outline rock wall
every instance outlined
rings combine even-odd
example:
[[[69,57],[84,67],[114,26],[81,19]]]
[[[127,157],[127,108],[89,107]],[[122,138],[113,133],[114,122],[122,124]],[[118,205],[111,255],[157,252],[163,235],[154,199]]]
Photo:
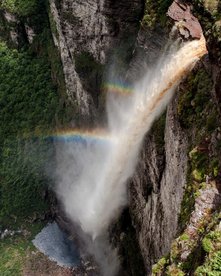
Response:
[[[86,63],[90,63],[91,70],[96,71],[94,78],[98,77],[97,65],[109,64],[115,59],[113,47],[120,48],[122,41],[131,37],[133,47],[125,50],[131,52],[127,74],[127,79],[138,79],[142,72],[141,68],[145,69],[154,62],[168,41],[168,32],[171,26],[166,24],[165,13],[171,1],[165,1],[164,8],[158,8],[153,1],[110,1],[92,0],[84,2],[78,1],[73,2],[68,0],[60,1],[50,0],[51,27],[54,23],[56,27],[53,33],[54,41],[60,52],[68,95],[70,100],[80,106],[80,113],[95,117],[100,115],[96,114],[100,104],[98,97],[86,83],[93,79],[82,75],[78,65],[86,58]],[[132,222],[132,227],[136,230],[130,232],[139,245],[145,269],[149,276],[152,264],[158,260],[161,256],[169,252],[171,244],[180,229],[179,222],[179,216],[186,185],[188,165],[188,152],[190,145],[189,132],[183,127],[178,113],[182,89],[175,97],[167,111],[164,126],[161,122],[160,126],[153,126],[153,132],[146,138],[136,173],[130,186],[129,193],[130,202],[129,209]],[[92,87],[99,90],[102,80]],[[130,257],[128,263],[133,266],[134,259]],[[135,275],[133,269],[127,269],[129,274]],[[123,258],[128,259],[127,253],[125,249]],[[121,247],[122,242],[118,241],[116,246]],[[121,232],[127,235],[127,231],[118,229]],[[160,137],[163,133],[164,141]],[[80,69],[85,70],[85,66]]]
[[[214,60],[215,55],[220,56],[217,48],[219,44],[219,37],[215,28],[211,26],[209,22],[213,21],[216,27],[218,21],[215,14],[211,20],[207,2],[199,4],[193,1],[194,13],[200,18],[208,43],[209,54],[200,65],[196,66],[194,76],[190,75],[182,84],[178,90],[174,99],[167,110],[163,144],[159,139],[164,125],[159,128],[158,122],[153,125],[152,131],[145,140],[136,173],[130,186],[129,193],[130,202],[129,211],[132,218],[132,224],[136,231],[147,275],[151,273],[152,264],[170,251],[172,241],[179,233],[184,225],[188,224],[188,220],[193,207],[196,198],[194,193],[198,194],[199,184],[192,188],[196,184],[190,171],[190,163],[189,150],[200,144],[206,139],[211,146],[208,152],[212,159],[219,157],[218,147],[212,154],[212,144],[217,145],[218,140],[212,138],[219,129],[218,119],[220,115],[218,111],[219,91],[218,87],[220,67],[220,59]],[[161,18],[153,1],[147,1],[145,13],[138,36],[136,47],[128,75],[134,77],[142,66],[145,68],[155,60],[166,40],[167,27],[160,29],[160,23],[154,20],[146,22],[147,18]],[[206,177],[216,178],[216,185],[219,185],[219,177],[211,174],[212,160],[206,162],[207,168],[202,181],[206,181]],[[208,130],[212,113],[207,105],[208,100],[217,114],[217,118],[213,123],[213,130]],[[183,98],[189,95],[189,89],[193,94],[187,105]],[[195,76],[202,70],[207,73],[203,78]],[[171,273],[176,273],[176,269],[170,269]],[[183,119],[188,121],[183,124]],[[162,275],[167,272],[162,270]],[[194,81],[198,85],[193,85]],[[188,184],[189,180],[193,183]],[[188,193],[189,189],[192,194]]]
[[[139,27],[138,23],[141,18],[143,5],[142,0],[132,1],[122,1],[118,3],[114,1],[97,0],[83,1],[72,1],[68,0],[60,1],[50,0],[51,25],[55,27],[53,33],[54,42],[58,47],[60,52],[66,84],[68,96],[71,101],[79,106],[81,114],[93,114],[98,106],[97,99],[98,95],[93,91],[91,91],[89,84],[85,90],[85,78],[82,79],[79,71],[76,65],[76,61],[79,56],[81,57],[80,62],[83,60],[87,63],[91,63],[91,70],[96,71],[98,66],[108,62],[111,58],[112,47],[116,47],[121,38],[127,31],[127,35],[132,33],[135,38]],[[99,85],[96,85],[92,88],[99,91]],[[96,79],[99,72],[92,77]],[[89,81],[94,82],[91,78]]]
[[[55,22],[57,31],[53,33],[54,41],[60,52],[68,94],[72,100],[77,100],[77,104],[82,108],[81,113],[91,113],[96,107],[93,101],[93,95],[84,89],[84,81],[77,70],[76,63],[77,57],[82,54],[88,53],[93,57],[94,61],[101,64],[108,63],[112,56],[111,48],[119,43],[125,36],[125,32],[134,33],[138,40],[134,44],[133,58],[130,62],[130,69],[127,74],[128,79],[137,79],[143,68],[155,61],[160,51],[166,42],[166,32],[158,26],[157,30],[142,28],[138,31],[138,23],[144,11],[144,3],[140,1],[121,1],[117,3],[113,1],[101,1],[73,2],[68,0],[58,2],[50,0],[50,9],[52,17],[51,25]],[[177,118],[177,96],[168,109],[166,117],[165,140],[164,150],[156,141],[154,134],[147,137],[133,183],[130,188],[130,212],[144,262],[145,267],[148,272],[152,264],[161,256],[169,251],[170,245],[177,232],[178,226],[178,216],[183,196],[187,169],[187,150],[188,144],[185,132],[181,128]]]
[[[190,77],[181,85],[167,111],[153,126],[151,133],[146,137],[140,157],[136,173],[129,186],[129,213],[123,214],[120,220],[124,220],[123,225],[115,228],[118,238],[114,241],[118,248],[124,248],[122,257],[127,265],[127,271],[129,275],[138,275],[139,267],[134,273],[135,259],[126,249],[134,250],[128,243],[137,243],[141,253],[146,273],[150,274],[152,264],[158,260],[161,256],[168,253],[172,242],[180,229],[180,214],[187,212],[183,209],[188,183],[190,162],[189,151],[198,145],[201,151],[202,145],[209,142],[210,147],[207,153],[211,160],[217,159],[217,148],[221,138],[220,129],[215,116],[220,116],[220,108],[221,94],[220,85],[221,75],[220,64],[221,60],[220,43],[220,6],[218,1],[189,1],[193,5],[195,14],[201,21],[208,42],[209,54],[196,68],[195,75]],[[59,0],[49,0],[47,14],[54,43],[61,58],[63,73],[69,102],[78,109],[81,118],[99,118],[99,109],[102,105],[101,92],[101,83],[105,80],[106,66],[115,62],[120,64],[120,56],[124,56],[124,61],[128,70],[126,76],[128,80],[137,79],[148,66],[155,61],[167,40],[171,24],[166,18],[166,10],[172,1],[132,0],[89,0],[85,1]],[[5,33],[4,38],[19,46],[34,43],[39,31],[32,19],[33,15],[23,16],[1,8],[0,12],[1,28]],[[219,175],[214,173],[215,168],[208,159],[206,165],[210,170],[204,169],[201,181],[205,181],[207,176],[215,178],[217,184]],[[216,162],[219,171],[220,165],[220,159]],[[129,235],[130,239],[123,239]],[[215,112],[209,112],[214,108]],[[205,102],[210,104],[204,106]]]
[[[161,147],[155,141],[155,137],[148,138],[141,155],[141,159],[138,165],[139,166],[130,189],[130,212],[133,218],[134,226],[137,231],[138,239],[144,262],[147,271],[150,271],[151,264],[161,256],[165,254],[169,251],[171,243],[177,233],[178,227],[178,217],[184,192],[184,188],[186,183],[187,161],[187,153],[188,143],[185,131],[181,128],[177,118],[177,96],[170,105],[168,109],[166,117],[165,136],[165,150],[161,156],[157,147]],[[149,189],[148,193],[144,193],[144,189]]]

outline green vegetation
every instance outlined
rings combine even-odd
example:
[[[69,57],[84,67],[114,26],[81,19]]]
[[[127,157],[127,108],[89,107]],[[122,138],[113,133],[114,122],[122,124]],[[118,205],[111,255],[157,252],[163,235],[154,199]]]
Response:
[[[7,223],[10,217],[25,217],[37,212],[40,215],[43,211],[47,209],[47,205],[44,201],[44,194],[47,189],[47,185],[49,182],[45,173],[46,165],[49,160],[50,155],[49,146],[45,141],[38,140],[34,141],[31,139],[24,139],[14,138],[14,140],[11,139],[4,142],[2,152],[2,161],[0,165],[1,186],[0,189],[1,193],[0,210],[0,221],[3,223]]]
[[[31,15],[36,12],[36,11],[38,7],[38,2],[40,1],[34,0],[2,0],[0,4],[0,8],[8,10],[9,12],[17,14],[21,16],[27,16]]]
[[[185,233],[181,235],[179,239],[181,240],[179,241],[187,241],[191,238],[190,237],[187,233]]]
[[[159,24],[165,27],[166,20],[167,18],[166,13],[169,7],[172,3],[174,1],[170,0],[156,0],[158,1],[150,0],[146,0],[144,16],[141,22],[141,26],[144,28],[148,28],[153,29],[158,24]]]
[[[195,199],[200,195],[200,190],[207,188],[206,180],[206,176],[210,176],[210,180],[216,178],[220,170],[220,166],[217,157],[220,153],[216,152],[217,156],[215,157],[209,157],[207,151],[201,151],[200,146],[192,149],[189,153],[189,163],[187,177],[187,182],[183,199],[181,206],[181,210],[179,220],[180,229],[183,229],[188,222],[195,203]]]
[[[221,155],[220,138],[216,140],[212,137],[217,137],[217,133],[220,133],[220,118],[216,104],[211,97],[211,92],[213,88],[213,83],[212,78],[203,66],[199,65],[180,86],[180,96],[178,100],[177,111],[178,118],[182,128],[185,130],[189,138],[189,158],[186,185],[179,218],[180,234],[172,243],[170,253],[164,262],[159,261],[153,268],[154,275],[186,275],[190,273],[197,275],[220,275],[221,262],[220,253],[221,248],[220,231],[214,228],[219,224],[219,210],[213,212],[210,208],[206,209],[201,220],[195,226],[198,230],[194,233],[184,231],[189,222],[191,214],[194,209],[196,198],[200,196],[204,189],[215,186],[220,180],[220,169],[221,165],[219,156]]]
[[[9,225],[15,220],[29,216],[39,216],[48,209],[46,196],[49,182],[47,174],[51,168],[54,151],[51,141],[43,137],[51,133],[56,125],[62,125],[68,122],[73,114],[73,108],[67,108],[66,99],[66,90],[60,57],[57,49],[53,44],[49,22],[47,16],[47,2],[42,1],[12,0],[6,0],[1,2],[1,8],[5,9],[19,16],[21,24],[26,24],[28,19],[28,25],[33,28],[36,35],[31,46],[24,41],[19,47],[23,47],[18,50],[10,48],[4,42],[0,42],[0,182],[0,224]],[[7,36],[9,29],[5,25],[3,38],[7,41],[8,45],[12,45]]]
[[[26,222],[26,224],[19,227],[24,232],[21,234],[17,234],[12,237],[8,237],[2,240],[0,244],[0,276],[19,276],[23,275],[22,271],[24,267],[28,255],[31,251],[34,252],[34,248],[31,241],[39,231],[43,228],[43,224],[41,223],[29,224],[31,223]]]
[[[216,114],[212,113],[211,112],[212,103],[210,101],[210,92],[212,88],[213,83],[211,77],[203,67],[190,74],[185,82],[185,86],[183,88],[182,94],[179,99],[178,108],[178,113],[180,122],[184,128],[188,128],[192,126],[193,123],[197,122],[199,128],[204,127],[205,123],[205,118],[206,112],[210,111],[210,115],[214,118],[212,120],[210,119],[208,128],[211,130],[212,126],[210,125],[214,125],[215,117]]]
[[[221,275],[221,251],[217,251],[219,252],[214,253],[211,257],[204,265],[197,268],[194,275],[201,276],[217,276]]]
[[[170,262],[168,258],[164,258],[164,257],[160,259],[157,264],[155,264],[152,268],[152,275],[155,276],[165,275],[166,276],[184,276],[185,274],[181,269],[174,264],[170,265],[169,264]]]
[[[32,263],[38,267],[38,262],[47,264],[47,260],[36,252],[31,242],[34,236],[39,232],[43,225],[38,221],[44,221],[50,216],[49,207],[54,199],[50,191],[52,183],[48,176],[54,166],[52,162],[54,155],[54,148],[51,140],[47,137],[56,127],[69,122],[74,109],[73,107],[67,109],[66,96],[66,90],[60,56],[58,50],[53,44],[51,32],[47,10],[48,1],[40,0],[3,0],[0,4],[0,93],[0,230],[8,229],[25,230],[20,234],[6,238],[0,242],[0,276],[16,276],[23,275],[26,262],[30,263],[28,269],[25,273],[33,272]],[[35,36],[31,45],[28,43],[24,28],[26,24],[33,29]],[[3,14],[5,10],[14,14],[19,21],[9,23],[4,18]],[[19,33],[18,46],[12,43],[9,32],[14,29]],[[50,17],[50,24],[55,24]]]
[[[206,151],[202,151],[197,147],[190,151],[189,155],[191,163],[192,172],[193,180],[197,181],[198,182],[203,182],[201,181],[205,180],[205,175],[210,173],[209,172],[208,170],[207,172],[208,162],[209,161],[207,156],[206,149],[204,150]]]
[[[209,44],[214,48],[218,46],[219,48],[221,40],[221,8],[220,1],[218,0],[193,0],[192,3],[194,7],[194,12],[197,17],[202,25],[204,30],[204,35],[206,36],[208,44]],[[220,58],[221,54],[221,53],[218,49],[215,51],[216,59]]]
[[[175,265],[172,265],[168,267],[166,271],[166,276],[185,276],[185,273],[179,268]]]
[[[194,207],[196,197],[199,196],[199,190],[205,188],[207,175],[212,180],[217,177],[220,170],[220,164],[218,158],[219,154],[219,150],[210,152],[210,140],[212,135],[218,128],[220,124],[220,121],[217,109],[214,102],[212,101],[210,93],[211,93],[213,85],[212,77],[208,73],[202,66],[193,71],[181,86],[181,91],[177,107],[178,118],[181,125],[189,134],[190,146],[186,188],[181,208],[180,217],[180,221],[179,223],[182,230],[188,221],[191,213]]]
[[[205,237],[202,242],[202,246],[205,252],[209,253],[213,248],[213,243],[212,245],[211,239],[210,239],[206,237]]]
[[[220,18],[220,8],[219,0],[194,0],[192,1],[196,8],[197,11],[197,7],[202,13],[203,10],[208,13],[212,16],[212,19],[216,19]],[[202,14],[201,15],[202,17]]]
[[[1,137],[12,137],[18,134],[25,136],[30,132],[38,132],[40,128],[46,129],[53,120],[57,105],[58,99],[56,91],[51,83],[50,68],[47,62],[45,62],[44,58],[40,58],[26,52],[20,52],[7,48],[6,44],[0,43],[0,97],[1,101],[0,118],[1,118],[0,125]]]
[[[194,275],[204,276],[205,275],[212,276],[216,276],[221,275],[221,234],[220,229],[217,229],[217,230],[209,232],[204,238],[202,242],[202,246],[204,250],[207,254],[206,258],[205,263],[197,268]]]
[[[47,207],[43,200],[44,191],[48,182],[44,169],[46,165],[53,153],[50,143],[44,139],[39,137],[48,132],[54,127],[54,119],[58,105],[58,96],[56,90],[51,81],[51,70],[49,65],[43,57],[38,57],[33,53],[29,51],[19,51],[8,48],[5,43],[0,42],[0,47],[0,148],[0,177],[1,181],[0,190],[0,219],[2,222],[7,221],[9,217],[16,216],[26,216],[35,212],[40,212]]]
[[[212,275],[220,275],[221,267],[221,234],[219,226],[220,218],[219,210],[212,215],[211,215],[209,219],[204,226],[204,231],[201,233],[199,238],[191,236],[186,233],[181,234],[178,238],[173,241],[170,252],[169,256],[164,257],[159,260],[152,268],[153,275],[159,276],[162,275],[171,276],[180,275],[180,276],[189,274],[190,272],[194,275],[198,276],[199,275],[203,276],[208,275],[208,276]],[[183,259],[182,254],[186,252],[189,254],[188,257]]]
[[[164,269],[165,271],[165,266],[168,262],[168,260],[167,259],[163,257],[163,258],[160,259],[157,264],[155,264],[152,268],[152,272],[153,276],[156,275],[156,276],[161,274],[158,273],[163,273]]]
[[[184,228],[188,222],[192,211],[193,211],[194,206],[196,197],[200,187],[197,183],[193,181],[190,175],[190,172],[188,172],[188,175],[187,182],[184,195],[181,206],[181,211],[179,217],[179,225],[181,229],[185,229]],[[190,170],[190,168],[187,169]]]
[[[166,112],[160,116],[154,123],[152,127],[152,132],[150,133],[153,133],[157,147],[157,149],[161,149],[162,150],[164,146],[164,135],[166,120]]]

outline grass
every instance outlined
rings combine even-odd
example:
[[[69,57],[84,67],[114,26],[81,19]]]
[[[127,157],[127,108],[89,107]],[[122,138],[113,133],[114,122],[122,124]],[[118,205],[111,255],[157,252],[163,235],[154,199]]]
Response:
[[[22,275],[22,271],[25,265],[28,255],[32,251],[36,251],[31,241],[35,236],[43,228],[44,224],[41,222],[30,224],[27,222],[20,227],[23,229],[23,234],[18,234],[12,237],[8,237],[2,240],[0,244],[0,276],[17,276]]]

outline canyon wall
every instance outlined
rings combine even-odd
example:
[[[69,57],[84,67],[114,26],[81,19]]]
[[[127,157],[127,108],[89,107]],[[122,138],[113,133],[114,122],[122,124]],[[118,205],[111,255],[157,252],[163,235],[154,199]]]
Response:
[[[158,119],[145,139],[135,175],[128,185],[129,206],[117,223],[112,227],[111,232],[115,232],[113,242],[118,248],[121,253],[125,271],[130,275],[150,275],[152,266],[160,258],[170,252],[171,243],[187,226],[198,194],[202,187],[202,183],[218,186],[220,182],[220,146],[221,142],[220,113],[221,90],[220,85],[221,78],[220,61],[221,26],[219,17],[220,5],[218,1],[189,1],[195,14],[199,19],[207,40],[209,55],[196,65],[195,69],[180,85],[173,100],[163,115]],[[170,30],[173,24],[165,14],[172,1],[164,1],[138,0],[134,1],[96,0],[81,1],[63,0],[50,0],[48,4],[44,7],[45,21],[50,31],[50,38],[44,36],[43,39],[53,39],[53,54],[49,53],[48,58],[51,63],[52,77],[56,86],[65,105],[75,109],[69,113],[69,123],[75,127],[76,113],[79,121],[86,125],[90,122],[99,122],[103,113],[104,105],[102,85],[106,80],[113,65],[118,68],[120,77],[129,81],[139,79],[143,71],[154,63],[168,41]],[[36,11],[13,10],[5,4],[0,10],[1,28],[1,38],[8,41],[9,46],[18,48],[33,47],[34,51],[46,51],[43,45],[38,41],[44,30],[43,23],[35,19]],[[173,267],[175,261],[170,259],[167,264]],[[159,273],[165,273],[166,269],[160,267]],[[58,60],[56,67],[53,61],[55,55]],[[190,153],[195,149],[194,157]],[[188,267],[183,269],[188,272]]]

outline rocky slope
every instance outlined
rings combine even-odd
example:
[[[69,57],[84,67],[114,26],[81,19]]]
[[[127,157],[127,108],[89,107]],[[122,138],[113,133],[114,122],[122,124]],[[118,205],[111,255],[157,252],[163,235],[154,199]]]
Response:
[[[220,83],[221,79],[220,60],[221,56],[220,45],[221,41],[220,6],[219,1],[189,1],[192,6],[193,12],[199,19],[207,40],[209,55],[202,60],[187,79],[183,81],[167,111],[154,125],[150,134],[146,137],[135,176],[129,186],[129,207],[111,230],[115,234],[113,240],[121,252],[125,271],[130,275],[150,275],[152,266],[160,258],[170,252],[170,257],[165,258],[154,270],[157,275],[192,275],[197,267],[210,262],[209,258],[221,249],[213,247],[211,254],[202,248],[202,239],[212,231],[218,230],[217,207],[220,202],[220,159],[221,143],[220,108],[221,94]],[[54,43],[48,56],[52,70],[52,76],[66,107],[71,107],[70,117],[75,116],[70,124],[75,125],[80,121],[86,125],[90,122],[99,121],[103,107],[102,83],[106,81],[108,69],[113,62],[117,65],[119,74],[126,79],[137,79],[144,69],[154,62],[167,40],[172,23],[166,16],[166,12],[172,1],[138,0],[134,1],[94,0],[83,1],[60,0],[50,0],[44,12]],[[39,21],[36,11],[31,9],[13,8],[3,0],[0,16],[1,22],[1,37],[13,47],[32,47],[37,51],[49,51],[47,47],[38,41],[45,28],[45,23]],[[190,249],[182,245],[175,259],[170,251],[172,241],[183,232],[190,235],[189,230],[192,226],[202,231],[186,240],[192,245]],[[202,254],[196,259],[192,268],[182,256],[193,253],[197,246]],[[195,222],[201,219],[200,212],[214,225],[208,230],[205,225]],[[212,193],[209,203],[202,197]],[[54,63],[55,57],[62,62]],[[50,39],[43,35],[43,39]]]

